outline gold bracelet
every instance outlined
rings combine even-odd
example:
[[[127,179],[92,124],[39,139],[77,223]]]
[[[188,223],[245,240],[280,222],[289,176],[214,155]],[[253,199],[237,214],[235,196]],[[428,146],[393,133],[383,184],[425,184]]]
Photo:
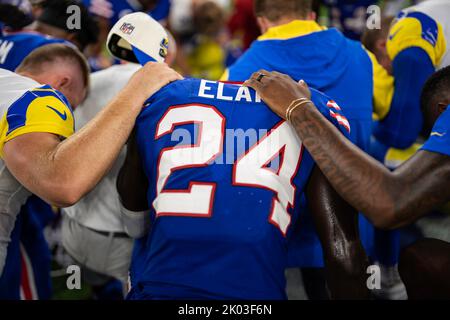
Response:
[[[312,102],[313,101],[307,99],[305,100],[300,102],[294,105],[289,111],[286,118],[288,122],[291,122],[291,116],[294,110],[301,106]]]
[[[303,98],[296,99],[291,102],[289,106],[286,110],[286,119],[287,117],[287,116],[290,110],[296,103],[301,102],[309,99],[303,97]]]
[[[294,110],[299,106],[300,106],[307,102],[305,101],[303,101],[298,103],[293,106],[292,107],[289,111],[287,115],[286,119],[289,123],[291,120],[291,115]]]
[[[297,108],[302,106],[303,105],[310,103],[312,103],[312,101],[307,99],[307,100],[300,102],[292,107],[288,115],[288,119],[287,117],[288,122],[291,122],[291,118],[292,114]]]

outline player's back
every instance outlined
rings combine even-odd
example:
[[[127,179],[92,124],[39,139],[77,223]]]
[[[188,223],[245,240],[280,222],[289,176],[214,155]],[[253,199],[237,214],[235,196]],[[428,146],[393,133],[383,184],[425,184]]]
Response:
[[[59,43],[64,43],[70,45],[67,41],[60,39],[54,38],[35,32],[28,31],[26,32],[16,32],[2,35],[0,31],[0,67],[8,70],[13,71],[17,68],[27,55],[31,53],[35,49],[48,44]]]
[[[139,261],[134,282],[146,298],[190,299],[194,297],[218,299],[285,299],[286,237],[297,218],[299,209],[294,203],[303,191],[313,167],[313,161],[288,123],[279,118],[259,98],[254,91],[246,87],[195,79],[187,79],[171,84],[152,97],[137,121],[137,131],[140,153],[150,185],[148,199],[152,206],[153,227],[148,237],[138,241],[133,260]],[[329,113],[326,97],[313,90],[313,101]],[[333,104],[328,107],[338,112]],[[341,122],[348,125],[344,117]]]
[[[255,42],[249,48],[228,71],[228,80],[235,81],[245,81],[255,72],[261,69],[280,72],[288,75],[297,81],[302,79],[311,87],[323,92],[337,101],[344,108],[352,127],[351,135],[358,147],[365,151],[369,149],[372,124],[373,100],[376,86],[374,72],[377,65],[372,62],[371,57],[359,42],[348,39],[340,32],[333,28],[325,30],[314,21],[296,20],[287,24],[271,28]],[[301,236],[293,239],[289,267],[324,267],[324,262],[320,242],[310,214],[302,216],[302,223],[298,225],[298,232]],[[372,239],[373,227],[362,218],[361,227],[362,243],[372,257]]]

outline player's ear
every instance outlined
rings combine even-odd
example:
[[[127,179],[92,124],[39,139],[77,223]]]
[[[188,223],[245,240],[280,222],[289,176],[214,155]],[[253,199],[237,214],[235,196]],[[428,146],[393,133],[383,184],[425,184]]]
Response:
[[[62,76],[59,80],[58,78],[57,87],[58,88],[54,88],[60,91],[65,88],[68,88],[70,86],[71,82],[71,78],[68,76]]]
[[[263,34],[270,28],[270,24],[268,19],[264,17],[258,16],[257,18],[257,22],[260,30],[261,32],[261,34]]]

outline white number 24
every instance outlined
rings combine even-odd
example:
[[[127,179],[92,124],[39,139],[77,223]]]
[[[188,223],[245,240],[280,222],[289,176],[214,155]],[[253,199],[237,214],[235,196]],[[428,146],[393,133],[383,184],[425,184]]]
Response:
[[[165,190],[165,186],[171,174],[175,171],[182,169],[207,166],[222,153],[224,141],[225,117],[213,106],[197,104],[170,107],[163,116],[157,126],[155,140],[167,134],[172,133],[176,126],[193,123],[199,125],[197,144],[171,147],[163,149],[159,155],[157,181],[157,195],[153,203],[157,216],[176,216],[211,217],[216,189],[216,183],[207,182],[191,181],[187,190]],[[236,186],[246,186],[267,189],[274,192],[269,220],[273,224],[285,235],[292,219],[286,210],[294,206],[296,186],[292,182],[299,169],[303,147],[287,122],[281,121],[272,130],[235,162],[233,169],[232,184]],[[277,173],[267,167],[277,155],[281,158]]]

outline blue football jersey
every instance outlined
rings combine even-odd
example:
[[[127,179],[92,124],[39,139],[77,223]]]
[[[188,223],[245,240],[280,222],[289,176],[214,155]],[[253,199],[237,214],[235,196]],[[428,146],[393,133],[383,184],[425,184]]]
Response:
[[[297,20],[287,24],[272,28],[251,45],[249,49],[229,68],[227,78],[232,81],[244,81],[260,69],[271,71],[276,71],[287,74],[297,81],[303,78],[310,87],[320,90],[337,101],[343,107],[352,127],[351,135],[354,142],[364,151],[368,151],[371,136],[374,88],[375,79],[373,70],[374,66],[369,55],[359,42],[347,39],[342,33],[335,29],[325,30],[313,21]],[[301,222],[296,227],[296,232],[301,236],[293,238],[290,247],[289,267],[324,267],[322,248],[310,213],[301,216]],[[373,227],[364,216],[360,216],[360,233],[362,242],[369,256],[373,256]]]
[[[229,68],[227,80],[236,81],[245,81],[255,72],[261,69],[285,73],[297,81],[303,79],[311,87],[319,90],[332,97],[341,105],[345,106],[346,114],[353,128],[352,135],[360,148],[367,151],[371,132],[373,105],[373,66],[368,54],[358,42],[347,39],[337,29],[329,29],[287,39],[265,38],[255,41],[249,49]],[[305,22],[299,21],[290,23],[291,27],[305,28]],[[321,27],[317,26],[317,31]],[[290,26],[286,25],[286,29]]]
[[[314,163],[291,126],[270,110],[252,89],[243,86],[197,79],[185,79],[168,85],[151,98],[135,123],[140,154],[149,182],[148,200],[151,208],[152,229],[148,236],[136,241],[132,265],[133,286],[129,299],[286,299],[284,272],[287,261],[287,239],[301,209],[297,203],[308,182]],[[318,91],[312,90],[312,100],[322,113],[349,137],[350,125],[338,105]]]
[[[450,156],[450,105],[446,110],[437,120],[434,126],[430,136],[421,149],[432,152],[439,153]]]
[[[25,58],[29,54],[34,50],[44,45],[56,43],[64,43],[71,46],[72,44],[62,39],[55,38],[34,32],[16,32],[3,35],[0,33],[0,68],[6,69],[12,71],[16,69]]]

